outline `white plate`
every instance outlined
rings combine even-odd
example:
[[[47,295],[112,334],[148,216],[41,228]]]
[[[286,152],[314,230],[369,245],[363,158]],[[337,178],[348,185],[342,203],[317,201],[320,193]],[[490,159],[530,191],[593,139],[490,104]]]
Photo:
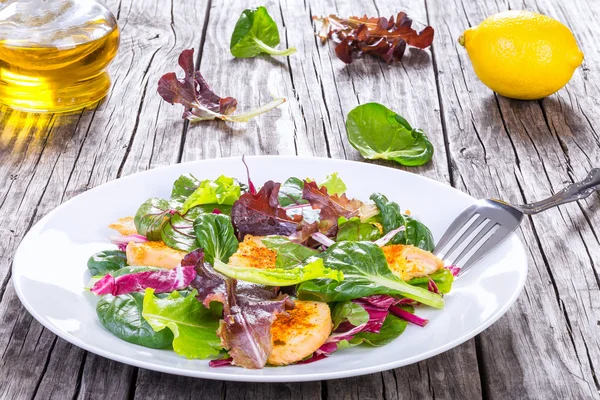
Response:
[[[13,280],[17,294],[29,312],[46,327],[62,338],[82,348],[108,358],[136,366],[169,373],[212,379],[257,382],[282,382],[333,379],[372,373],[415,363],[455,347],[484,330],[504,314],[517,298],[525,283],[527,272],[526,254],[523,245],[514,234],[454,283],[452,292],[445,297],[445,307],[442,311],[420,306],[417,314],[430,320],[425,328],[410,326],[395,342],[379,348],[357,347],[337,352],[327,359],[310,364],[252,370],[235,367],[210,368],[206,360],[187,360],[168,350],[155,350],[127,343],[114,336],[99,323],[95,311],[96,297],[83,289],[90,277],[86,267],[87,260],[94,252],[115,247],[106,238],[112,232],[106,226],[120,217],[134,214],[141,203],[150,197],[168,197],[173,183],[181,174],[190,172],[200,179],[213,178],[223,174],[246,181],[245,170],[240,157],[192,162],[168,166],[125,177],[90,190],[68,201],[48,214],[31,229],[18,248],[13,262]],[[448,186],[417,175],[393,169],[364,163],[318,158],[260,156],[247,158],[253,180],[258,185],[270,179],[281,182],[291,176],[310,177],[320,181],[328,174],[337,171],[347,184],[349,196],[365,200],[374,192],[382,192],[424,222],[438,239],[456,216],[476,199]]]

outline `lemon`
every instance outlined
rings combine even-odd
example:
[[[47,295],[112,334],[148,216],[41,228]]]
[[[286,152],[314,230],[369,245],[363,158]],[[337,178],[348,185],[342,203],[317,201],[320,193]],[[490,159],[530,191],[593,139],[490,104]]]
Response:
[[[571,31],[560,22],[547,16],[528,11],[508,11],[492,15],[483,21],[480,25],[467,29],[459,39],[459,43],[465,47],[472,63],[475,73],[484,84],[501,95],[512,98],[525,100],[538,99],[548,96],[562,88],[571,78],[574,71],[583,62],[583,54],[579,48]]]

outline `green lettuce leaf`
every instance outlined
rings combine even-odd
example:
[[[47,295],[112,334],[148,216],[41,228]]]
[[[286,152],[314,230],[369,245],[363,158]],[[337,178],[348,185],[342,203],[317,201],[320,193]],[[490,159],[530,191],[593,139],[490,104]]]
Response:
[[[317,279],[302,283],[297,289],[298,298],[302,300],[313,300],[327,302],[334,302],[354,299],[376,294],[386,294],[394,296],[400,295],[436,308],[443,308],[444,303],[441,296],[419,287],[410,285],[394,275],[389,268],[384,254],[381,248],[373,242],[350,242],[346,241],[336,243],[327,249],[322,255],[327,267],[343,272],[345,280],[338,282],[328,279]]]
[[[284,182],[280,187],[278,194],[278,199],[281,207],[287,207],[291,205],[302,204],[307,204],[309,201],[302,199],[302,194],[304,186],[304,181],[298,178],[292,177]]]
[[[172,344],[175,352],[190,359],[201,359],[220,354],[222,347],[216,333],[219,326],[218,320],[209,309],[205,308],[196,298],[197,291],[192,291],[186,298],[176,291],[171,293],[168,297],[161,298],[154,296],[154,289],[146,289],[143,301],[143,316],[154,331],[159,332],[167,328],[172,332],[174,338]]]
[[[349,300],[336,303],[332,313],[333,330],[335,330],[340,324],[346,320],[355,326],[359,326],[368,322],[370,317],[368,312],[360,305]]]
[[[428,289],[429,279],[432,279],[435,283],[440,293],[445,294],[450,292],[451,290],[454,279],[452,272],[447,269],[443,268],[429,275],[429,276],[413,278],[406,283],[426,289]]]
[[[334,172],[326,177],[326,179],[318,186],[324,186],[328,189],[328,194],[332,195],[335,194],[341,195],[346,192],[347,188],[345,184],[339,176],[337,172]]]
[[[206,261],[212,264],[214,260],[219,260],[226,263],[231,255],[236,252],[239,244],[235,236],[233,227],[229,216],[222,214],[211,214],[200,214],[194,222],[194,231],[196,235],[198,244],[204,251]]]
[[[134,222],[138,233],[146,237],[150,240],[161,240],[161,232],[165,224],[169,221],[172,216],[172,206],[169,201],[158,198],[150,198],[140,206],[134,217]]]
[[[182,213],[184,214],[193,207],[205,204],[217,204],[232,205],[241,196],[241,188],[238,182],[231,178],[222,175],[215,180],[205,180],[200,182],[199,186],[185,201],[182,206]]]
[[[306,262],[310,258],[319,254],[319,252],[302,245],[298,244],[283,236],[266,236],[261,241],[266,247],[277,252],[276,267],[285,269],[295,267]]]
[[[262,269],[247,267],[243,267],[231,265],[215,260],[214,265],[215,270],[231,278],[253,283],[271,286],[292,286],[312,279],[325,278],[336,282],[344,279],[343,273],[339,271],[334,270],[325,267],[322,259],[315,259],[306,265],[283,269],[283,268]]]
[[[196,191],[199,186],[201,182],[196,178],[192,175],[188,173],[182,175],[174,182],[171,195],[171,202],[178,204],[178,208],[181,208],[186,199]]]
[[[340,217],[338,220],[338,230],[336,238],[336,241],[373,241],[379,239],[381,236],[379,229],[376,225],[368,222],[361,222],[360,217],[355,217],[348,219],[344,217]]]
[[[361,332],[357,334],[349,341],[351,345],[355,345],[364,344],[377,347],[385,345],[391,342],[403,333],[407,325],[407,321],[399,318],[389,313],[386,317],[379,333],[365,332]],[[413,307],[401,306],[400,307],[408,311]]]

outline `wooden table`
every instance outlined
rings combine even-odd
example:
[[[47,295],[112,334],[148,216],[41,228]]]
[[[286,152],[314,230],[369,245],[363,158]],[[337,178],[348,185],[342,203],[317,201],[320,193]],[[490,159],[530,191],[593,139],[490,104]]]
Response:
[[[344,380],[288,384],[249,384],[220,382],[167,375],[120,364],[79,349],[46,330],[29,315],[18,300],[11,282],[11,264],[15,249],[32,224],[61,203],[86,190],[125,175],[178,162],[246,154],[292,154],[360,160],[359,154],[347,142],[344,125],[347,113],[358,104],[374,101],[388,105],[426,132],[436,149],[433,161],[424,167],[406,169],[456,187],[476,197],[497,197],[516,203],[538,200],[585,176],[593,166],[600,166],[600,44],[600,2],[589,0],[563,2],[559,0],[407,1],[376,0],[372,2],[268,0],[254,5],[265,4],[282,31],[283,45],[296,45],[298,53],[288,58],[233,59],[228,50],[231,30],[244,6],[234,1],[167,0],[135,1],[108,0],[108,4],[117,17],[123,34],[119,53],[111,68],[114,87],[100,107],[73,115],[30,115],[4,110],[1,117],[0,159],[0,398],[105,398],[290,399],[511,398],[568,399],[598,398],[600,386],[596,369],[600,367],[600,203],[598,195],[525,220],[518,234],[528,250],[530,270],[527,284],[517,303],[492,327],[459,347],[431,359],[396,370]],[[465,52],[455,41],[463,30],[497,11],[523,8],[535,10],[555,17],[572,28],[586,59],[566,88],[541,101],[514,101],[495,95],[476,78]],[[331,45],[322,46],[315,38],[311,16],[333,13],[388,16],[403,9],[417,22],[429,24],[437,30],[433,47],[427,51],[409,50],[402,62],[390,66],[369,57],[346,66],[335,57]],[[180,119],[182,110],[166,103],[155,93],[159,76],[175,69],[178,54],[185,48],[195,48],[202,73],[218,94],[237,97],[241,111],[268,102],[273,94],[288,97],[287,104],[240,127],[219,122],[206,122],[191,126]]]

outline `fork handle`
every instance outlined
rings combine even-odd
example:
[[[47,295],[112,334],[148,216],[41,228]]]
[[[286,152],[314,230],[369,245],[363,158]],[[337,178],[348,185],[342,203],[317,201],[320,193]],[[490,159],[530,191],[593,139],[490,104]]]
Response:
[[[572,183],[552,196],[544,200],[528,204],[520,205],[518,207],[523,213],[531,215],[539,213],[556,206],[576,201],[587,197],[597,190],[600,190],[600,168],[593,168],[588,174],[585,179],[579,182]]]

